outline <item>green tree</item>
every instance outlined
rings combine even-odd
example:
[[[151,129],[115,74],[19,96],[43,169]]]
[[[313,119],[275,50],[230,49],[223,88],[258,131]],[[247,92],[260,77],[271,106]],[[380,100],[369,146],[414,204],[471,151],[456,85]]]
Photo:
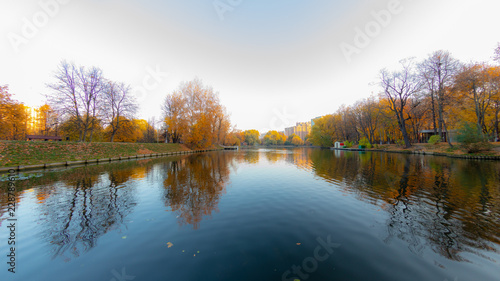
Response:
[[[255,130],[247,130],[243,132],[244,137],[244,141],[249,145],[255,145],[260,144],[260,138],[259,140],[260,135],[259,131]]]
[[[312,144],[316,146],[327,147],[332,147],[333,145],[335,132],[334,119],[334,115],[326,115],[316,120],[314,125],[312,127],[310,135],[308,137],[308,141],[312,143]]]
[[[299,146],[304,145],[304,141],[302,141],[302,139],[298,136],[294,136],[291,141],[291,144],[297,146]]]
[[[263,141],[265,145],[282,145],[284,144],[286,140],[286,136],[282,133],[281,133],[274,130],[272,131],[270,131],[265,134]]]

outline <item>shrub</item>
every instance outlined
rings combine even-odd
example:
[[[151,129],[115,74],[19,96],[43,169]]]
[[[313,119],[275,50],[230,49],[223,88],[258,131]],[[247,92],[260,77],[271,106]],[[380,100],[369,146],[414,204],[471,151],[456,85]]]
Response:
[[[438,135],[434,135],[430,137],[428,141],[429,144],[431,144],[435,145],[440,143],[441,141],[441,137]]]
[[[461,124],[463,125],[458,129],[457,140],[461,145],[461,148],[470,153],[476,153],[481,151],[485,151],[491,149],[491,145],[488,141],[487,137],[483,133],[479,131],[475,125],[469,122]]]
[[[369,148],[373,148],[372,147],[370,143],[366,137],[364,137],[360,139],[359,144],[360,145],[365,147],[369,149]]]
[[[398,146],[404,147],[405,145],[405,141],[403,140],[397,140],[396,143]]]
[[[345,140],[344,145],[346,148],[351,148],[353,146],[353,142],[346,141]]]

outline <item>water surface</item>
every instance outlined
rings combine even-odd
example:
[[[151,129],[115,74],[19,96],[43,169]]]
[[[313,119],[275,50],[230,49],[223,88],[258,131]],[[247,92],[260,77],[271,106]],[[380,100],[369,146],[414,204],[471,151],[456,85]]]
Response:
[[[0,280],[297,280],[498,280],[500,265],[500,163],[426,156],[374,153],[342,152],[314,149],[298,149],[288,150],[262,149],[218,152],[90,166],[50,172],[23,174],[16,180],[16,274],[7,271],[9,223],[7,180],[0,181],[0,243],[1,263]]]

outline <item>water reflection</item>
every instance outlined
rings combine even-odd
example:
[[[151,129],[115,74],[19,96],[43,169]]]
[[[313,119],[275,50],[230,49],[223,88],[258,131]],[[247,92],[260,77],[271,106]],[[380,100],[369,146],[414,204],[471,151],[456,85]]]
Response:
[[[80,256],[97,246],[99,238],[111,230],[119,229],[124,223],[125,217],[132,212],[137,203],[136,188],[130,181],[144,179],[151,171],[153,166],[157,163],[166,160],[154,159],[143,160],[104,165],[87,166],[64,171],[46,173],[43,177],[15,181],[17,191],[15,195],[18,202],[27,196],[34,196],[38,211],[34,213],[40,217],[34,220],[43,227],[41,235],[51,246],[53,259],[59,256],[66,261]],[[3,221],[7,218],[4,214],[7,210],[7,192],[0,192],[0,213]],[[2,190],[6,189],[6,181],[1,183]]]
[[[333,152],[327,153],[315,150],[298,153],[297,157],[302,158],[301,154],[308,153],[314,173],[325,180],[338,183],[347,192],[356,194],[358,198],[379,206],[389,214],[386,224],[388,234],[385,241],[389,243],[392,239],[397,238],[405,241],[412,252],[420,255],[425,246],[429,245],[437,253],[449,259],[460,261],[465,260],[464,252],[475,252],[479,249],[495,250],[491,243],[500,244],[499,232],[500,226],[500,184],[500,162],[470,161],[440,157],[429,157],[397,154],[347,153],[340,157]]]
[[[357,199],[370,203],[384,213],[386,231],[382,240],[389,244],[396,240],[403,241],[414,254],[423,255],[425,250],[429,249],[450,260],[467,261],[465,253],[479,254],[482,249],[498,253],[500,221],[500,163],[434,157],[397,154],[361,153],[312,149],[290,150],[244,150],[236,152],[210,153],[164,159],[153,159],[113,164],[84,167],[62,172],[47,173],[42,177],[16,181],[18,204],[24,197],[31,196],[36,199],[36,222],[43,226],[42,236],[51,246],[53,257],[61,257],[65,260],[80,256],[96,246],[103,235],[113,230],[120,229],[138,202],[138,188],[134,181],[150,180],[161,183],[162,204],[176,214],[178,224],[200,230],[201,222],[217,212],[219,204],[233,175],[241,163],[256,165],[264,161],[277,166],[276,177],[280,180],[280,165],[284,162],[311,173],[317,178],[332,184],[330,188],[354,195]],[[0,196],[0,215],[2,220],[6,219],[7,202],[6,182],[2,182]]]
[[[178,223],[181,225],[190,224],[195,229],[199,228],[200,223],[204,217],[210,216],[214,212],[218,211],[217,207],[220,199],[225,192],[225,188],[229,181],[230,177],[230,167],[234,167],[234,161],[236,154],[232,153],[214,153],[200,155],[171,162],[165,169],[166,177],[163,182],[166,205],[170,207],[172,211],[178,213]],[[250,162],[255,161],[255,154],[248,157],[243,158]]]

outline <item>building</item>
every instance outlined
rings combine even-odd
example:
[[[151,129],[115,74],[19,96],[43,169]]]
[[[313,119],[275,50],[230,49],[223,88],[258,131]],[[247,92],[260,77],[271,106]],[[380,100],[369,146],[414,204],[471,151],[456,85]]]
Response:
[[[419,140],[417,140],[421,143],[427,143],[431,136],[435,135],[434,130],[421,130],[419,133]],[[443,142],[447,142],[448,140],[448,135],[450,138],[450,142],[456,142],[457,132],[456,130],[450,130],[449,133],[449,135],[447,131],[443,130]]]
[[[311,122],[298,122],[297,121],[296,126],[285,128],[285,132],[284,132],[287,137],[293,134],[295,134],[301,138],[303,140],[305,140],[306,136],[310,133],[311,129]]]
[[[314,126],[315,122],[316,121],[321,118],[323,117],[321,116],[319,117],[317,117],[311,120],[311,127]]]

